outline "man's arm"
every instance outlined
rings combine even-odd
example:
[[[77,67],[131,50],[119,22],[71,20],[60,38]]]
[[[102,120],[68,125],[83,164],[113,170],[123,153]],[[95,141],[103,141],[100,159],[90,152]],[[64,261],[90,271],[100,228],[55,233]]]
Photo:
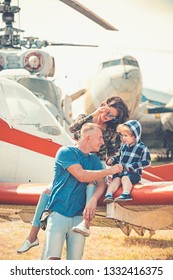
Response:
[[[117,164],[109,168],[101,170],[84,170],[80,164],[76,164],[69,166],[67,169],[78,181],[83,182],[90,182],[96,180],[98,180],[105,177],[109,175],[112,175],[117,173],[122,172],[123,169],[121,164]]]
[[[97,205],[97,203],[99,199],[105,191],[106,190],[106,186],[105,179],[100,179],[102,180],[99,180],[96,188],[92,196],[86,205],[86,206],[83,212],[83,217],[85,220],[89,220],[90,221],[94,218]]]

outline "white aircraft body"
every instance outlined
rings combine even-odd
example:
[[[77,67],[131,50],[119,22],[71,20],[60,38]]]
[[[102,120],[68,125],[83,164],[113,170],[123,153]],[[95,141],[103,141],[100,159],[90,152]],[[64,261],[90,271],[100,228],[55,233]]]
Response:
[[[45,106],[28,90],[23,86],[13,81],[4,78],[0,78],[0,156],[1,160],[0,177],[0,181],[17,182],[44,182],[49,183],[52,179],[54,162],[54,158],[57,151],[62,145],[69,145],[73,144],[73,140],[71,138],[65,131],[60,124]]]
[[[113,96],[119,96],[125,101],[129,108],[131,117],[132,117],[135,110],[139,105],[141,99],[142,83],[142,78],[140,69],[137,60],[131,56],[123,56],[116,59],[105,61],[101,63],[97,74],[89,81],[86,87],[85,100],[85,112],[89,113],[93,112],[100,105],[102,101],[109,97]]]
[[[157,106],[161,106],[165,105],[169,102],[170,102],[173,97],[173,93],[169,92],[165,92],[157,89],[143,87],[142,92],[142,100],[143,102],[148,101],[151,105],[153,104]]]

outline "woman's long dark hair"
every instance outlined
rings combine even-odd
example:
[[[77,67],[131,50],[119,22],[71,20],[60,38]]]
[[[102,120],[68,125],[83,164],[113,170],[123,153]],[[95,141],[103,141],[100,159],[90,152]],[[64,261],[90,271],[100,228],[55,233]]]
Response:
[[[114,127],[118,125],[119,124],[123,123],[128,120],[129,116],[129,111],[127,106],[123,100],[119,97],[117,96],[113,96],[108,98],[101,103],[101,106],[103,106],[107,105],[111,107],[116,108],[118,112],[117,121],[116,125],[114,121],[109,121],[109,125]]]

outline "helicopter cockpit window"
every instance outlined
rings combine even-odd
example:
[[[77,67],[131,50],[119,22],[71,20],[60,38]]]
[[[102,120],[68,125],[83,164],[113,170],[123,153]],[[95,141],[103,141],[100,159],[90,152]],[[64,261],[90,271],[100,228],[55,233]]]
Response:
[[[60,128],[59,128],[55,122],[53,117],[49,113],[32,94],[28,92],[28,90],[24,88],[17,84],[16,85],[16,86],[12,88],[10,83],[10,85],[7,83],[3,85],[4,87],[4,91],[6,95],[6,99],[9,111],[11,118],[14,123],[14,124],[22,126],[22,129],[29,130],[31,134],[33,130],[35,131],[37,130],[44,133],[54,135],[59,135],[61,132]]]
[[[17,81],[25,87],[27,88],[34,93],[37,97],[42,98],[49,101],[54,104],[58,104],[56,103],[58,102],[56,96],[55,89],[51,81],[47,80],[43,80],[40,78],[34,78],[24,77],[26,78],[21,78]]]

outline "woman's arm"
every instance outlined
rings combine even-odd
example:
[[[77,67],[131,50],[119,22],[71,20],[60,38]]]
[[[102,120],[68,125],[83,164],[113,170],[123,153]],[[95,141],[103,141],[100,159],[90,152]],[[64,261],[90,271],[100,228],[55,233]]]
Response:
[[[83,124],[88,122],[92,122],[93,116],[91,115],[85,116],[87,115],[81,114],[80,114],[76,120],[69,126],[69,131],[72,133],[74,133],[80,130]]]

